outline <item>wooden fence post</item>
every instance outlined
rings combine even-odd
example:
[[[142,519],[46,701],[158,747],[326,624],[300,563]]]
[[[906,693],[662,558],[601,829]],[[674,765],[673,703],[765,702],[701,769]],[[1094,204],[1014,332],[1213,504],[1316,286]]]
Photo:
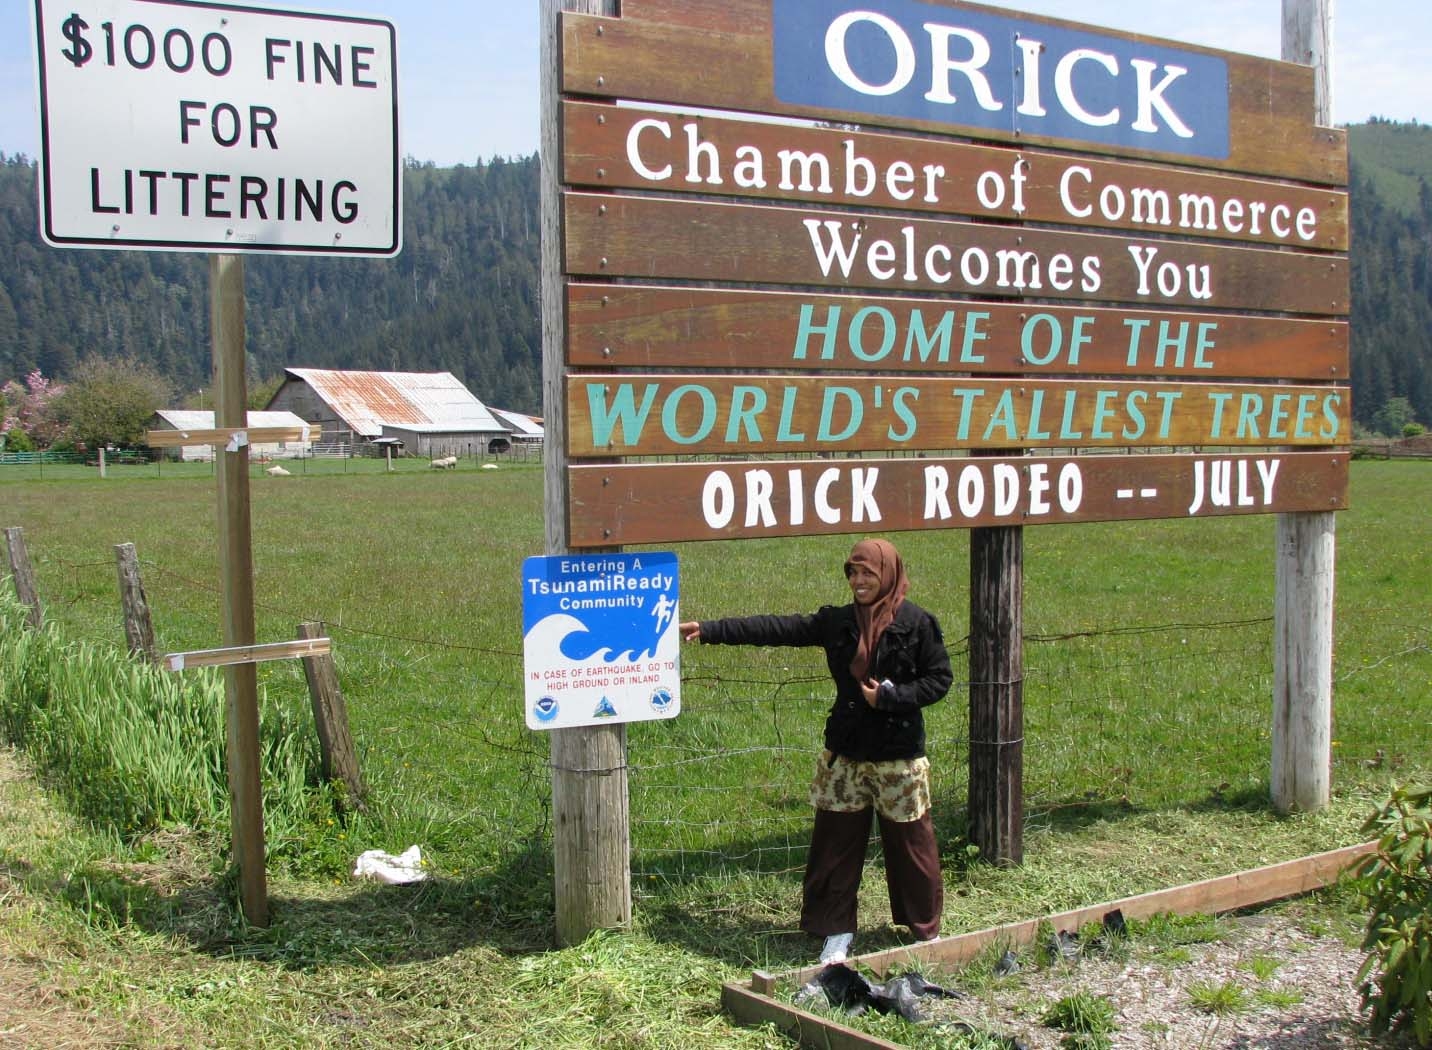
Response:
[[[39,630],[43,619],[42,609],[23,535],[23,529],[19,527],[10,527],[5,530],[7,543],[9,564],[17,597],[29,610],[28,621],[32,627]]]
[[[349,724],[346,706],[337,678],[332,653],[301,658],[315,718],[321,753],[321,774],[325,782],[340,780],[346,789],[341,805],[344,810],[363,809],[366,787],[359,766]],[[298,625],[298,636],[303,639],[312,639],[324,636],[323,623],[308,622]]]
[[[131,655],[141,655],[151,664],[159,662],[151,614],[143,587],[135,547],[131,542],[115,545],[120,593],[127,646]]]
[[[1023,862],[1023,796],[1022,792],[1023,710],[1022,594],[1023,586],[1023,531],[1020,525],[970,529],[969,752],[968,793],[969,836],[984,861],[999,865],[1017,865]]]

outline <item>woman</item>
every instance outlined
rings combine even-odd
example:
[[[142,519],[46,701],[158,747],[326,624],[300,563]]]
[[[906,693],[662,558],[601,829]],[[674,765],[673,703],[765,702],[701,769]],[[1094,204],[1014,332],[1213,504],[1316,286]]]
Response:
[[[937,619],[905,598],[909,585],[901,559],[893,544],[879,538],[857,541],[843,567],[854,601],[844,606],[825,606],[813,614],[763,615],[681,623],[682,639],[707,643],[782,646],[821,646],[837,691],[825,725],[824,746],[810,791],[816,817],[804,880],[801,929],[825,939],[820,958],[823,963],[844,962],[856,930],[857,898],[873,812],[878,814],[892,918],[922,941],[939,935],[944,890],[930,811],[930,793],[922,709],[944,697],[952,682],[951,666]]]

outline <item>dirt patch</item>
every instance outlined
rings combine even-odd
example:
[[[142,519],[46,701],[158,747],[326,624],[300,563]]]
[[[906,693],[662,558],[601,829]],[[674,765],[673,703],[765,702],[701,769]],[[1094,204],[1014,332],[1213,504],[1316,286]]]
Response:
[[[1131,945],[1127,953],[1095,954],[1041,968],[1023,960],[1020,972],[996,979],[976,996],[942,1003],[930,1011],[937,1020],[964,1021],[983,1031],[1015,1037],[1030,1050],[1060,1050],[1064,1032],[1040,1023],[1050,1006],[1078,993],[1107,998],[1115,1012],[1110,1045],[1118,1050],[1386,1050],[1413,1044],[1369,1035],[1354,980],[1363,953],[1333,935],[1307,933],[1285,917],[1260,915],[1224,920],[1224,934],[1215,942],[1151,951]]]

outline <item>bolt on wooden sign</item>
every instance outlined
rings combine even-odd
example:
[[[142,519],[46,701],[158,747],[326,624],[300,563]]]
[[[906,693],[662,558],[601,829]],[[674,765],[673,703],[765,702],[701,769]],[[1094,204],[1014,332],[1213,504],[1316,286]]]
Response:
[[[721,5],[627,0],[619,18],[564,14],[562,92],[570,535],[574,546],[776,535],[1336,509],[1346,505],[1349,439],[1346,149],[1343,131],[1314,126],[1311,69],[957,2],[804,3],[799,0],[737,0]]]

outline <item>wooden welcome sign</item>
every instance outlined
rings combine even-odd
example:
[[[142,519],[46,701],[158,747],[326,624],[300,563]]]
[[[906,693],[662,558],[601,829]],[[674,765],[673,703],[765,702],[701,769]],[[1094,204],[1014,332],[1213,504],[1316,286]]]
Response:
[[[1309,68],[957,2],[816,4],[785,0],[625,0],[621,17],[561,16],[567,439],[570,536],[575,547],[787,534],[1336,509],[1346,505],[1349,440],[1347,163],[1344,132],[1309,124],[1313,87]]]

